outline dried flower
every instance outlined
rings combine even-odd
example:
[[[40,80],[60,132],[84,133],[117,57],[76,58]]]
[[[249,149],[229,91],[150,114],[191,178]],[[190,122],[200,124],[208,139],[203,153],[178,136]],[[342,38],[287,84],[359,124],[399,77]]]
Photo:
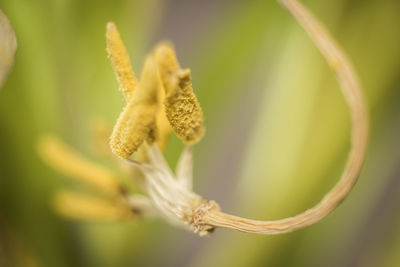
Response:
[[[274,221],[258,221],[234,216],[221,212],[216,202],[205,200],[192,190],[193,169],[193,144],[198,142],[204,134],[203,117],[202,111],[192,88],[190,70],[180,68],[174,50],[170,44],[162,43],[146,58],[140,80],[137,81],[130,66],[127,54],[116,27],[112,22],[107,25],[107,51],[127,104],[118,119],[110,138],[111,150],[125,166],[140,170],[144,177],[143,189],[148,196],[130,195],[108,171],[94,164],[89,163],[52,138],[43,140],[40,150],[45,160],[68,175],[74,176],[105,194],[107,198],[102,200],[97,198],[67,193],[62,193],[56,202],[59,210],[72,217],[91,217],[124,218],[139,214],[160,216],[174,224],[191,230],[200,235],[210,234],[217,226],[245,232],[263,234],[274,234],[292,231],[316,223],[335,209],[348,194],[357,180],[365,155],[368,124],[363,99],[357,77],[348,60],[323,27],[297,0],[280,0],[304,28],[336,74],[345,97],[349,105],[353,124],[350,153],[346,167],[339,182],[316,206],[296,216]],[[171,128],[187,145],[182,153],[175,173],[170,169],[160,149],[164,147]]]

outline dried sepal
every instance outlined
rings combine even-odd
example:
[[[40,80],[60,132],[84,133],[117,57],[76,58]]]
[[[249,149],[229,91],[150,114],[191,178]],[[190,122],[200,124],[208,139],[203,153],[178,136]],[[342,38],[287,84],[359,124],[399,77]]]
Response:
[[[11,69],[13,65],[16,51],[17,47],[17,41],[15,33],[10,22],[4,13],[0,9],[0,88],[1,88],[6,79],[7,76]]]
[[[172,127],[180,139],[181,138],[186,144],[193,144],[198,142],[204,134],[203,115],[200,105],[193,91],[190,72],[190,69],[181,69],[172,46],[165,44],[161,44],[156,47],[155,53],[160,76],[165,92],[165,98],[164,102],[166,115]]]
[[[82,220],[95,221],[101,220],[102,221],[111,221],[134,218],[135,214],[127,203],[109,200],[95,196],[71,191],[61,191],[56,194],[53,204],[57,212],[66,217]]]
[[[76,180],[81,181],[103,193],[111,195],[120,195],[121,189],[117,179],[112,172],[99,165],[93,163],[85,158],[54,136],[46,136],[41,138],[38,144],[38,149],[39,153],[45,162],[57,170],[71,178]]]
[[[107,23],[106,35],[106,39],[108,56],[111,62],[114,71],[116,76],[119,83],[120,89],[123,93],[127,102],[132,96],[133,92],[136,87],[138,83],[131,66],[129,58],[126,49],[115,24],[111,22]]]
[[[145,61],[139,84],[137,88],[133,93],[132,97],[120,115],[114,128],[110,140],[111,149],[113,153],[122,158],[126,158],[136,151],[145,140],[151,143],[155,141],[157,133],[156,126],[156,119],[155,117],[158,110],[157,92],[159,84],[157,78],[157,71],[155,62],[152,56],[148,56]]]

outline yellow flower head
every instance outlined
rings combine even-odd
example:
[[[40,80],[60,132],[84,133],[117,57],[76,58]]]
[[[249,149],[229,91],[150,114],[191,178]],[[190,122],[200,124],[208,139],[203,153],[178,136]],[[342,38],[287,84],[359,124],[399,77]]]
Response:
[[[113,153],[122,158],[127,158],[139,148],[145,140],[149,143],[157,142],[160,147],[164,147],[171,127],[179,137],[187,144],[193,144],[199,141],[204,134],[203,115],[201,108],[193,92],[190,73],[190,69],[181,69],[172,46],[165,43],[158,45],[153,53],[147,56],[145,60],[139,84],[132,72],[127,54],[116,27],[112,22],[107,24],[107,50],[118,81],[127,101],[126,106],[118,119],[111,136],[110,143]]]

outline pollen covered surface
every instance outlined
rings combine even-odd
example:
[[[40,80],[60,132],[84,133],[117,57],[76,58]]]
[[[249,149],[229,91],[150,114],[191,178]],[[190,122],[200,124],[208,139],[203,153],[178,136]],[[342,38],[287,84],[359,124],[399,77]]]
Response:
[[[156,138],[157,132],[155,127],[156,121],[155,115],[158,110],[158,105],[157,96],[159,84],[157,78],[157,71],[155,62],[152,56],[148,56],[145,62],[139,85],[133,93],[131,98],[119,117],[111,135],[110,143],[113,153],[123,158],[126,158],[136,151],[145,140],[152,144]]]
[[[126,49],[122,41],[119,33],[114,23],[107,23],[106,37],[107,47],[108,56],[111,62],[114,71],[120,86],[120,90],[123,92],[124,96],[127,101],[131,98],[132,94],[138,83],[131,66],[128,54],[127,55]]]
[[[165,98],[164,102],[166,115],[172,127],[178,136],[187,144],[193,144],[199,141],[204,134],[203,115],[200,105],[193,91],[190,72],[190,69],[180,69],[175,53],[171,45],[165,44],[161,44],[156,49],[155,53],[161,80],[165,91]]]

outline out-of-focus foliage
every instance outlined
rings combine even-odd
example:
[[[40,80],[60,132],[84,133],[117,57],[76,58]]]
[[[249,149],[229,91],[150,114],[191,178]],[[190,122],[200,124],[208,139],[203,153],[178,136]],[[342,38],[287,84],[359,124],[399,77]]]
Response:
[[[182,66],[192,68],[193,86],[203,108],[207,130],[205,137],[195,148],[195,191],[208,199],[215,199],[226,212],[261,219],[276,219],[296,214],[316,203],[336,182],[343,167],[349,147],[349,121],[347,108],[332,73],[306,35],[289,14],[274,1],[255,0],[237,1],[119,0],[115,1],[73,0],[1,0],[0,7],[12,23],[18,39],[18,52],[13,70],[0,93],[0,266],[295,266],[400,266],[400,217],[397,206],[400,201],[400,34],[400,3],[396,0],[375,1],[311,0],[304,2],[327,26],[353,61],[362,82],[371,117],[370,145],[367,160],[359,181],[354,190],[338,209],[318,224],[298,232],[275,236],[259,236],[219,229],[208,238],[202,238],[156,220],[120,223],[79,223],[62,218],[53,211],[51,201],[55,191],[66,186],[79,187],[40,162],[36,149],[37,140],[44,133],[55,133],[97,162],[113,168],[112,163],[99,157],[94,150],[95,139],[91,130],[93,121],[100,117],[113,125],[124,103],[105,53],[105,26],[108,21],[115,21],[130,53],[135,72],[139,70],[145,55],[157,41],[167,39],[174,42]],[[175,137],[166,152],[169,162],[174,165],[182,146]]]
[[[9,72],[13,65],[17,44],[15,33],[8,19],[0,9],[0,68],[0,88],[1,88]]]

